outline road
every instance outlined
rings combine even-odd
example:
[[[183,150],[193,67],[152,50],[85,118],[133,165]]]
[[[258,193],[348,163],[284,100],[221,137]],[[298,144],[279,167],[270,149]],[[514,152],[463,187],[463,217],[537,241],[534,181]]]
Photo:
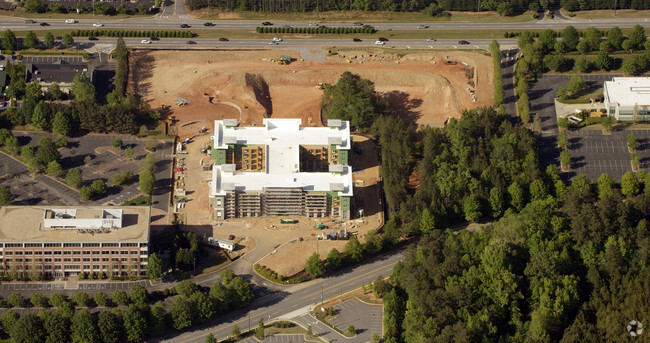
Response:
[[[374,280],[380,275],[389,276],[395,264],[403,258],[402,252],[395,252],[362,265],[342,270],[336,275],[302,284],[287,287],[282,290],[271,293],[257,299],[247,309],[230,313],[201,327],[195,327],[193,331],[184,332],[172,337],[165,337],[160,341],[178,343],[205,342],[205,337],[211,332],[219,339],[226,338],[231,332],[233,327],[237,325],[243,330],[248,328],[249,324],[254,328],[260,318],[267,321],[277,318],[283,319],[304,317],[310,306],[317,304],[323,299],[339,296],[344,293],[358,288],[362,285]],[[317,325],[313,325],[314,334],[321,334],[330,329],[325,327],[320,332]],[[332,336],[329,333],[326,337]]]

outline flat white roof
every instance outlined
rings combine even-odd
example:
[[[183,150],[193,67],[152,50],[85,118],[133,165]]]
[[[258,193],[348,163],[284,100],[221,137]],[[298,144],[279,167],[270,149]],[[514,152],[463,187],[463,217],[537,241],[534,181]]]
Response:
[[[643,106],[650,105],[650,77],[616,77],[609,81],[604,81],[604,91],[610,102],[617,103],[621,106],[633,106],[636,104]]]

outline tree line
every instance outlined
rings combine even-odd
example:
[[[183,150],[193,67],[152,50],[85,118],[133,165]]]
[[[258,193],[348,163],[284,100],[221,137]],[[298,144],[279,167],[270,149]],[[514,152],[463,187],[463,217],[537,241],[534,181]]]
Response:
[[[247,281],[228,270],[221,273],[222,281],[205,290],[188,280],[179,282],[171,292],[167,290],[150,295],[144,287],[137,285],[131,286],[130,297],[123,291],[115,291],[110,299],[104,292],[96,292],[92,299],[85,292],[77,292],[70,300],[62,294],[53,294],[49,299],[38,292],[31,295],[30,303],[35,307],[44,308],[37,314],[26,314],[22,316],[12,310],[6,311],[0,318],[2,329],[15,343],[78,342],[97,343],[138,342],[161,335],[172,330],[182,330],[197,324],[204,323],[218,315],[229,311],[247,306],[253,299],[253,293]],[[17,292],[9,296],[6,303],[15,307],[25,306],[25,301]],[[153,304],[153,299],[163,299],[178,293],[168,305],[159,300]],[[91,314],[87,308],[95,304],[99,309]],[[75,311],[75,305],[82,308]],[[49,310],[50,305],[56,310]]]
[[[353,10],[360,11],[399,11],[403,12],[422,11],[433,13],[439,13],[438,9],[446,11],[496,11],[501,14],[506,15],[520,14],[528,10],[536,11],[556,8],[560,6],[570,11],[602,9],[614,9],[615,3],[611,1],[599,0],[536,0],[531,1],[521,0],[485,0],[480,2],[480,8],[476,0],[385,0],[381,1],[363,0],[334,1],[330,0],[325,1],[313,0],[272,0],[268,1],[256,0],[189,0],[185,3],[191,11],[203,8],[213,8],[226,11],[249,11],[279,13],[285,12],[302,12],[339,11]],[[643,0],[618,0],[615,8],[622,9],[632,9],[641,10],[650,8],[650,3]]]
[[[125,15],[143,15],[156,13],[158,9],[150,8],[145,4],[141,4],[132,9],[126,3],[122,3],[114,7],[110,2],[98,2],[88,7],[83,2],[79,1],[68,7],[65,6],[59,2],[47,2],[39,0],[26,0],[23,2],[19,3],[27,12],[34,13],[43,13],[47,12],[54,13],[93,13],[103,15],[114,15],[118,14]],[[162,0],[156,0],[156,6],[160,6],[162,4]]]

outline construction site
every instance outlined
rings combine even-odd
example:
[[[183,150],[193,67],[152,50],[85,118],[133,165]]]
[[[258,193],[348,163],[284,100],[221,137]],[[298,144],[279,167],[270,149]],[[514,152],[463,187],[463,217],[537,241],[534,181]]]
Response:
[[[287,189],[267,189],[263,200],[260,195],[240,193],[235,200],[243,206],[223,206],[220,219],[217,215],[216,198],[210,198],[211,188],[215,179],[213,165],[221,164],[220,172],[253,175],[269,173],[268,143],[235,144],[216,157],[212,141],[215,120],[235,122],[238,128],[263,128],[267,119],[299,118],[301,127],[325,127],[326,120],[320,115],[320,104],[325,84],[335,84],[343,71],[350,71],[374,82],[378,92],[388,100],[395,115],[417,125],[443,126],[449,118],[459,117],[462,110],[492,104],[492,78],[491,59],[484,54],[467,52],[410,52],[406,54],[373,49],[366,51],[343,50],[301,51],[263,49],[240,51],[135,51],[130,56],[129,90],[140,95],[154,108],[161,108],[172,130],[181,140],[176,148],[174,181],[175,215],[187,228],[205,237],[228,240],[235,236],[238,250],[244,249],[250,258],[284,276],[290,276],[303,269],[307,258],[314,252],[325,253],[332,248],[342,251],[350,235],[356,235],[362,243],[366,234],[378,230],[383,224],[381,177],[377,148],[372,140],[362,135],[349,134],[353,143],[342,164],[351,166],[354,192],[346,216],[331,211],[341,205],[315,193],[306,200],[304,192],[284,194]],[[294,167],[302,174],[331,172],[331,164],[341,158],[329,142],[313,144],[306,142],[296,145],[296,157],[301,162]],[[294,199],[297,193],[302,193],[300,211],[286,211],[286,201]],[[223,205],[236,198],[229,198],[225,192],[221,200]],[[275,207],[276,201],[281,201],[283,206]],[[283,159],[279,154],[274,160]]]

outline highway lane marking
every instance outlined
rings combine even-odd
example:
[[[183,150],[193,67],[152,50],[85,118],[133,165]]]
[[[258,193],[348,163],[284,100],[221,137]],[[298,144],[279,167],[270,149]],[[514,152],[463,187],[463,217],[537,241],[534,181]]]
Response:
[[[354,280],[375,272],[379,270],[384,269],[388,267],[391,267],[401,261],[396,261],[392,263],[378,268],[366,273],[359,275],[355,277],[336,284],[322,289],[320,293],[317,291],[305,296],[298,299],[299,300],[301,300],[318,294],[323,292],[323,291],[331,289],[337,287]]]
[[[193,337],[186,340],[179,342],[182,343],[186,343],[199,338],[205,337],[210,333],[216,333],[219,331],[225,330],[239,324],[248,320],[249,320],[249,318],[245,318],[237,322],[231,324],[225,327],[212,331],[210,331],[206,334],[201,333],[199,336]],[[251,314],[250,319],[252,320],[254,317],[262,315],[266,313],[268,311],[264,311],[254,315]]]

